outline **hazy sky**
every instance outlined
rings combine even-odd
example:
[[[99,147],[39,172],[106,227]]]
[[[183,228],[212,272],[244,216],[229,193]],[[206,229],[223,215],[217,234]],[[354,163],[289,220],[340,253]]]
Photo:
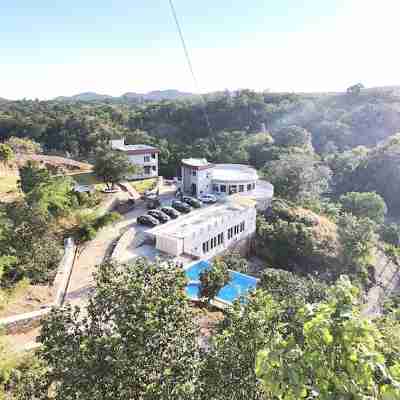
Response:
[[[342,90],[353,83],[362,82],[367,86],[375,86],[400,84],[400,22],[400,0],[174,0],[190,52],[194,68],[202,91],[244,88],[295,91],[315,91]],[[117,95],[130,91],[140,92],[172,88],[188,91],[196,91],[188,69],[167,0],[14,0],[0,2],[0,98],[48,98],[88,91]]]

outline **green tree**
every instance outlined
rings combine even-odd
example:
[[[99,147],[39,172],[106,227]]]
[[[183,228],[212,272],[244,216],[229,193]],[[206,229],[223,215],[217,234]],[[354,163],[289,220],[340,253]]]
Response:
[[[28,194],[30,192],[35,188],[41,184],[48,182],[50,178],[50,175],[48,170],[44,168],[40,167],[39,163],[29,160],[26,164],[19,169],[19,173],[20,177],[19,184],[21,189],[24,194]]]
[[[311,155],[305,153],[303,154],[291,154],[283,155],[279,159],[268,162],[262,170],[264,177],[274,185],[274,190],[276,195],[292,201],[303,201],[317,198],[329,189],[330,169],[323,165]]]
[[[354,192],[350,192],[341,196],[339,200],[342,206],[344,211],[352,214],[358,217],[365,217],[369,218],[379,224],[382,224],[384,221],[385,215],[387,211],[387,207],[385,202],[381,196],[375,193],[367,192],[362,193]]]
[[[293,334],[285,337],[277,332],[259,354],[256,367],[257,375],[261,380],[267,398],[277,398],[285,400],[316,398],[323,400],[343,398],[358,398],[362,399],[373,398],[381,400],[400,398],[400,364],[399,360],[392,366],[386,364],[384,354],[380,351],[381,337],[376,326],[368,320],[361,318],[357,301],[357,290],[343,277],[331,291],[329,300],[313,308],[309,307],[299,311],[299,316],[302,320],[302,338],[296,338]]]
[[[289,126],[283,127],[276,131],[273,136],[274,140],[274,144],[278,146],[289,147],[302,147],[306,149],[312,149],[312,136],[310,132],[303,128],[295,125],[291,125]]]
[[[255,373],[255,364],[258,352],[273,338],[278,310],[278,306],[269,295],[261,291],[249,297],[247,304],[242,305],[237,301],[233,307],[226,310],[224,318],[215,328],[209,344],[209,350],[206,354],[202,379],[206,390],[204,394],[204,399],[223,400],[239,399],[244,400],[260,400],[265,398],[260,383]]]
[[[43,323],[40,338],[41,344],[40,357],[48,363],[49,369],[45,379],[53,384],[54,396],[59,399],[164,399],[194,399],[198,394],[197,390],[199,369],[199,357],[197,339],[197,330],[193,322],[193,316],[185,291],[186,281],[182,270],[169,263],[150,264],[141,259],[129,265],[122,265],[107,263],[100,266],[96,279],[96,288],[85,311],[79,311],[68,306],[62,309],[55,309]],[[34,386],[43,384],[38,381]]]
[[[61,251],[58,240],[54,235],[46,218],[39,210],[30,206],[24,202],[9,203],[6,207],[6,215],[3,221],[3,228],[0,235],[0,256],[6,256],[3,260],[8,260],[3,266],[2,285],[9,286],[23,278],[28,278],[34,283],[42,283],[51,281],[55,276],[61,255]]]
[[[32,139],[27,138],[11,137],[6,142],[6,144],[10,146],[16,154],[34,154],[39,153],[41,152],[41,148],[40,144],[36,142]]]
[[[9,145],[0,143],[0,164],[1,164],[5,167],[12,161],[15,156],[13,151],[11,147]]]
[[[139,171],[138,167],[130,163],[127,155],[121,152],[109,150],[104,150],[97,154],[95,160],[94,169],[94,173],[106,183],[107,187],[110,189],[117,183],[122,180],[129,175],[133,175]]]
[[[71,178],[63,176],[55,176],[46,181],[35,185],[31,191],[27,194],[27,202],[31,205],[37,208],[46,215],[57,216],[64,214],[72,207],[72,190],[73,184]]]
[[[200,298],[205,299],[209,303],[216,297],[220,289],[224,287],[230,280],[229,270],[227,265],[222,259],[218,258],[212,263],[211,267],[201,272],[199,277],[200,283]]]

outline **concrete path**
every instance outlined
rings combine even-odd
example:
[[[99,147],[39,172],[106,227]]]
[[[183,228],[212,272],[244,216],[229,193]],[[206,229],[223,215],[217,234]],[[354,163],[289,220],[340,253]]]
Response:
[[[110,226],[105,228],[99,232],[95,239],[85,244],[79,251],[74,265],[65,299],[65,302],[75,306],[84,307],[90,295],[94,288],[94,283],[93,274],[97,271],[97,266],[101,264],[111,253],[118,240],[124,232],[134,227],[136,232],[141,233],[148,229],[142,226],[136,225],[136,218],[147,211],[143,201],[137,201],[135,209],[123,215],[121,220]],[[33,329],[15,338],[18,343],[18,348],[29,348],[34,346],[39,330]],[[169,204],[174,197],[175,186],[166,186],[161,188],[160,193],[160,197],[162,204]],[[112,202],[111,195],[106,204]],[[147,254],[153,256],[151,253],[147,248]],[[15,343],[14,335],[10,339]],[[121,196],[120,192],[115,196]],[[140,255],[146,256],[146,252]]]

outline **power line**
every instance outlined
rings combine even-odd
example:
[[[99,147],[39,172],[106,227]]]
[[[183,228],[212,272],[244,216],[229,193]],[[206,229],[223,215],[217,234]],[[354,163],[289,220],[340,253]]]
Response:
[[[172,13],[178,32],[184,52],[190,72],[192,76],[196,89],[199,94],[203,104],[203,112],[208,129],[212,133],[211,125],[209,119],[206,108],[206,103],[199,86],[198,81],[196,78],[191,60],[190,56],[184,37],[183,32],[181,28],[173,2],[173,0],[169,0],[169,2]]]

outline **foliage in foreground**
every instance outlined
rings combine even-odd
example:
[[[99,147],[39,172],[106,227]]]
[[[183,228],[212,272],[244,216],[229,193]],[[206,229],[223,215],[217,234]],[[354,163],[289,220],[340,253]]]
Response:
[[[100,267],[96,280],[97,286],[87,308],[87,315],[76,309],[69,307],[53,311],[43,325],[40,338],[43,345],[40,355],[50,366],[46,378],[53,388],[56,398],[61,399],[77,398],[82,399],[193,399],[198,378],[199,355],[193,318],[184,290],[185,280],[183,272],[170,264],[149,264],[142,259],[130,265],[104,264]]]
[[[259,354],[257,360],[257,375],[262,381],[267,398],[278,398],[284,400],[307,399],[311,397],[326,400],[341,398],[378,399],[398,399],[400,395],[400,359],[391,365],[386,363],[384,354],[380,351],[382,338],[376,326],[366,319],[361,318],[356,300],[357,292],[347,279],[343,279],[331,290],[329,300],[314,307],[307,307],[300,310],[298,316],[302,323],[303,334],[300,340],[293,335],[284,336],[278,333],[271,339]]]

